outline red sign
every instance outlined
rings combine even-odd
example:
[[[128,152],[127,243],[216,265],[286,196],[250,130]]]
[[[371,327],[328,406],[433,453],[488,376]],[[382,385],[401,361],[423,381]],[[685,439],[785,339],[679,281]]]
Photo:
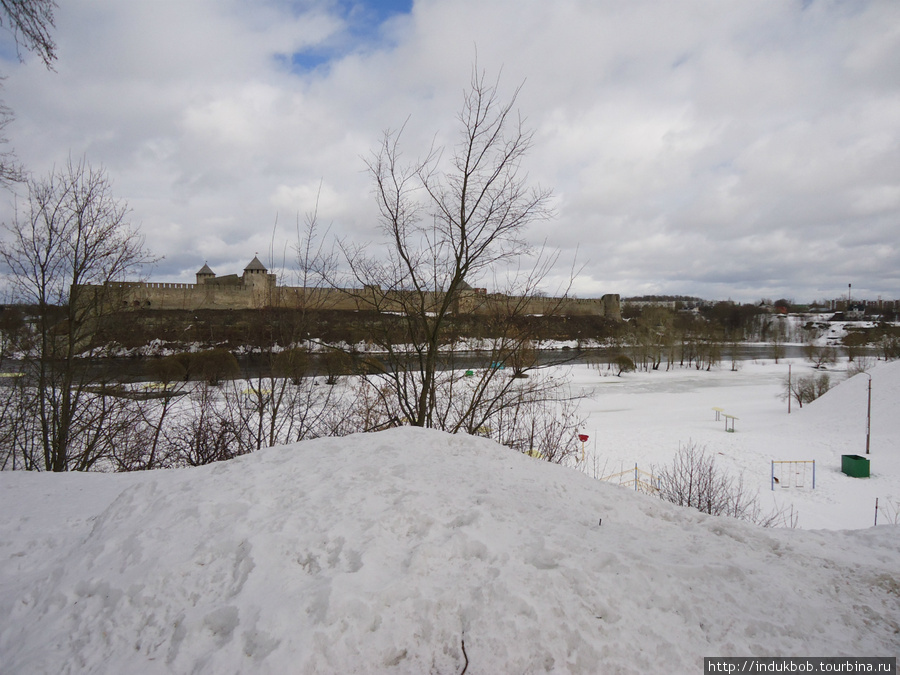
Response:
[[[585,434],[578,434],[578,439],[583,443],[587,442],[589,438],[589,436]]]

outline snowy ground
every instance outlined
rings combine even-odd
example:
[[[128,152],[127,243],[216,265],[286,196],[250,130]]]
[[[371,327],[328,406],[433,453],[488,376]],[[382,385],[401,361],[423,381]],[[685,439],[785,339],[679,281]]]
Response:
[[[851,479],[839,473],[840,454],[865,452],[866,375],[850,379],[812,405],[788,415],[778,395],[786,364],[746,364],[738,373],[682,371],[607,377],[586,368],[573,371],[574,383],[594,390],[588,427],[589,468],[649,467],[669,460],[679,444],[692,438],[769,493],[770,459],[817,459],[817,489],[778,489],[778,503],[794,503],[803,528],[768,530],[729,519],[711,517],[506,450],[482,439],[409,428],[275,448],[203,468],[122,475],[0,473],[0,670],[4,673],[461,673],[538,673],[699,673],[704,655],[896,656],[900,649],[900,526],[870,526],[876,497],[895,498],[900,494],[900,362],[873,370],[871,479]],[[733,435],[714,419],[713,405],[739,418]]]
[[[871,371],[873,385],[870,442],[870,479],[854,479],[841,473],[841,454],[865,455],[868,378],[865,374],[846,379],[846,362],[828,371],[833,385],[838,385],[821,398],[801,409],[793,401],[790,415],[782,395],[789,364],[794,378],[817,372],[799,358],[794,360],[742,362],[735,373],[726,365],[711,372],[681,369],[668,372],[630,373],[617,378],[611,371],[582,369],[572,372],[575,385],[591,393],[583,408],[590,415],[584,430],[589,436],[584,471],[593,476],[604,476],[630,470],[621,480],[633,479],[633,467],[653,474],[654,468],[669,463],[681,444],[693,442],[715,456],[718,467],[733,474],[743,475],[746,485],[759,492],[761,502],[767,510],[792,509],[801,528],[847,529],[872,526],[875,519],[875,498],[879,498],[880,522],[896,516],[900,501],[900,362],[884,363]],[[772,461],[815,460],[816,486],[812,490],[812,465],[776,465],[776,475],[782,478],[772,491]],[[717,421],[714,407],[736,417],[734,433],[726,433],[724,419]],[[778,474],[793,469],[791,476]]]

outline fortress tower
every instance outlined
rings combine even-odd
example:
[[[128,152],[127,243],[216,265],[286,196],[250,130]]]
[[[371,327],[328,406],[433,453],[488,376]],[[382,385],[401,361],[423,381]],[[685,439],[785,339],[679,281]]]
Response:
[[[256,256],[250,262],[244,269],[242,279],[244,285],[250,287],[265,286],[269,276],[275,277],[267,274],[267,269]]]
[[[203,267],[196,273],[196,283],[199,285],[206,283],[207,280],[215,279],[215,273],[209,268],[208,264],[204,263]]]

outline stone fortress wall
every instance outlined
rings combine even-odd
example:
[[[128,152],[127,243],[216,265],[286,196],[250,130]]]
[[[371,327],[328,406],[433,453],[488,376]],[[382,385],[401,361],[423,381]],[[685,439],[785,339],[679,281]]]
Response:
[[[276,285],[276,275],[270,273],[255,256],[241,275],[216,276],[206,264],[196,273],[197,283],[124,282],[114,285],[118,302],[130,308],[148,310],[250,309],[275,308],[309,308],[352,311],[369,310],[400,311],[403,305],[398,295],[375,288],[359,289],[306,288]],[[524,314],[558,314],[574,316],[600,316],[621,321],[620,300],[619,294],[608,294],[596,299],[537,297],[529,299],[524,308]],[[455,313],[489,314],[518,300],[501,294],[489,294],[483,289],[467,288],[459,292],[454,304]]]

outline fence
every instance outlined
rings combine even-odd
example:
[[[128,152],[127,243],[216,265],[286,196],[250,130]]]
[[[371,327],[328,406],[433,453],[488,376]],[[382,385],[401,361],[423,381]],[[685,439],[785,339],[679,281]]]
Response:
[[[600,481],[611,482],[626,487],[633,487],[634,490],[652,494],[657,494],[659,491],[659,478],[649,472],[641,470],[636,463],[634,468],[614,474],[599,478]]]

